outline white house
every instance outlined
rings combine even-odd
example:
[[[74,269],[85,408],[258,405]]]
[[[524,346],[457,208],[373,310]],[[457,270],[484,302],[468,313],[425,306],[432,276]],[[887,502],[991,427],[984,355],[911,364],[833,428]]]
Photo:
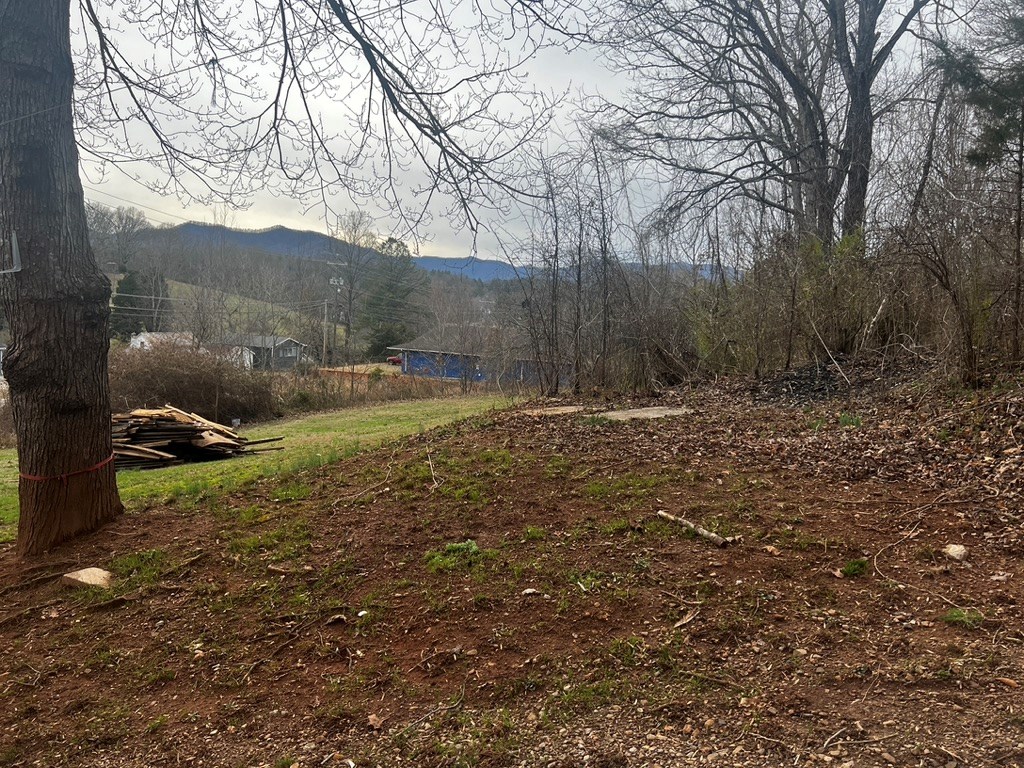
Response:
[[[143,332],[132,336],[129,342],[129,348],[141,350],[150,349],[154,346],[172,345],[186,349],[195,349],[201,352],[236,364],[244,368],[252,368],[255,356],[253,351],[245,346],[229,344],[206,343],[198,346],[192,333],[186,332]]]

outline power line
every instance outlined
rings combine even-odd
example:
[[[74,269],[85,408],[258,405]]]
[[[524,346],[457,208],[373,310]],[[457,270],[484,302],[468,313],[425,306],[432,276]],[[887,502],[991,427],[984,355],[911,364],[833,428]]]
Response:
[[[175,214],[170,213],[154,207],[136,202],[105,191],[83,183],[83,188],[89,190],[94,193],[103,195],[135,207],[143,208],[165,216],[177,219],[189,223],[195,220]]]

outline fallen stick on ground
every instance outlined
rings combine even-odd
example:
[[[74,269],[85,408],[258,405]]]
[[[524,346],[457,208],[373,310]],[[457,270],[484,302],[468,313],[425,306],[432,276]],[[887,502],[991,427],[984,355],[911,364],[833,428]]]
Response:
[[[278,436],[276,437],[272,437],[254,440],[247,440],[246,445],[250,446],[263,444],[273,442],[278,442],[284,440],[284,436]]]
[[[668,513],[662,510],[658,510],[657,515],[665,519],[676,523],[692,531],[701,537],[713,543],[720,548],[725,547],[737,540],[733,537],[725,538],[713,532],[699,526],[687,520]]]

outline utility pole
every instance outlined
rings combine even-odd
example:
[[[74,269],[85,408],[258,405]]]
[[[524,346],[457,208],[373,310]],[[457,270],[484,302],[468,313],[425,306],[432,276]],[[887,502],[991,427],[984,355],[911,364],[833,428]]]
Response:
[[[321,367],[325,367],[327,359],[327,340],[328,318],[328,311],[329,299],[325,298],[324,301],[323,329],[323,347],[321,361]]]
[[[334,351],[333,347],[336,343],[337,329],[337,316],[340,305],[341,291],[345,284],[344,278],[338,277],[331,277],[328,282],[335,290],[336,303],[333,323],[332,347],[332,365],[336,362],[334,359]],[[329,265],[335,267],[346,267],[348,263],[326,262]],[[346,327],[346,340],[345,338],[346,351],[348,349],[350,333]],[[326,324],[326,313],[325,315],[325,326]]]

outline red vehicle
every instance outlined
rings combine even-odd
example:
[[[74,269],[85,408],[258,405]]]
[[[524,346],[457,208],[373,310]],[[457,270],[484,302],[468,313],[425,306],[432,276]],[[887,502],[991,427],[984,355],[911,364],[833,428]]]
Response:
[[[398,355],[393,355],[395,356],[390,356],[386,358],[386,362],[392,365],[396,365],[398,366],[402,365],[402,358]]]

